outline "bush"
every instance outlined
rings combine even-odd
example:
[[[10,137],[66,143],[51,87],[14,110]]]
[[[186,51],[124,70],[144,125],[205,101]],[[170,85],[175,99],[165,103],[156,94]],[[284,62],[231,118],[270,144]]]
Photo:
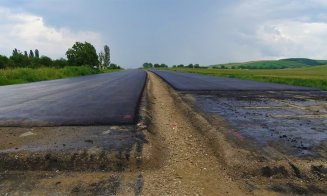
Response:
[[[7,66],[9,61],[9,59],[5,56],[0,55],[0,68],[3,68]]]
[[[52,59],[46,56],[41,56],[40,60],[39,58],[39,63],[41,66],[45,66],[50,67],[52,64]]]

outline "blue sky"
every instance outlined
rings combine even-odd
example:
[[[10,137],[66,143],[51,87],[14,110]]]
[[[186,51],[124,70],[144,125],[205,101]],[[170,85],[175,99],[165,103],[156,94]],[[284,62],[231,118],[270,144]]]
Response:
[[[322,0],[203,0],[70,0],[0,0],[0,53],[10,55],[13,48],[26,50],[38,48],[42,54],[54,58],[65,57],[65,51],[76,41],[88,41],[95,45],[99,52],[105,43],[111,47],[112,61],[126,67],[132,68],[141,66],[144,62],[163,63],[170,65],[196,63],[203,65],[232,62],[293,57],[303,57],[323,59],[327,59],[327,1]]]

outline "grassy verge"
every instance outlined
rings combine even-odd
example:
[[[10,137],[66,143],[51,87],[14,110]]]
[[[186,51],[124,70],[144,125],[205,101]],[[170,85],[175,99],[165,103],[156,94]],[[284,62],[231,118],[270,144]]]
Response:
[[[171,68],[170,70],[180,71],[184,72],[204,74],[209,75],[216,76],[220,76],[234,78],[246,79],[260,81],[278,83],[309,87],[318,88],[318,89],[327,90],[327,65],[322,65],[324,66],[319,66],[303,68],[284,69],[262,70],[255,70],[233,69],[205,69],[199,68],[201,69],[181,68]]]
[[[100,70],[94,69],[90,67],[84,66],[68,66],[70,67],[58,68],[51,67],[31,68],[20,68],[4,69],[0,69],[0,85],[18,84],[32,82],[40,81],[57,79],[70,77],[88,75],[93,74],[104,73],[116,71],[120,69],[114,69]]]

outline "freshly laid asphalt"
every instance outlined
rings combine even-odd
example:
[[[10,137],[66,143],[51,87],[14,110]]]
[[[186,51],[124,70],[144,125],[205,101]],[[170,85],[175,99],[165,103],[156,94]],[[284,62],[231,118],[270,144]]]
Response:
[[[137,108],[146,80],[146,73],[142,70],[129,70],[117,72],[79,77],[17,85],[12,85],[0,87],[0,126],[61,126],[84,125],[112,125],[133,124],[136,119]]]
[[[287,85],[253,81],[230,78],[211,76],[173,71],[153,70],[152,71],[163,79],[172,86],[175,90],[184,91],[287,91],[298,90],[296,91],[309,90],[314,90],[316,89]]]

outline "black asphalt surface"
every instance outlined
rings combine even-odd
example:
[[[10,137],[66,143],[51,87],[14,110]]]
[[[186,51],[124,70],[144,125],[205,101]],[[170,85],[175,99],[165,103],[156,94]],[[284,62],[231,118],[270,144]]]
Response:
[[[211,76],[196,74],[173,71],[153,70],[152,71],[163,79],[172,86],[175,90],[184,91],[290,91],[295,90],[299,91],[310,90],[314,90],[316,89],[287,85],[253,81],[249,80],[245,80],[230,78]]]
[[[78,77],[48,81],[17,85],[12,85],[0,87],[0,126],[55,126],[88,125],[112,125],[133,124],[136,119],[137,108],[146,80],[146,73],[142,70],[127,70],[117,72],[87,76]]]

